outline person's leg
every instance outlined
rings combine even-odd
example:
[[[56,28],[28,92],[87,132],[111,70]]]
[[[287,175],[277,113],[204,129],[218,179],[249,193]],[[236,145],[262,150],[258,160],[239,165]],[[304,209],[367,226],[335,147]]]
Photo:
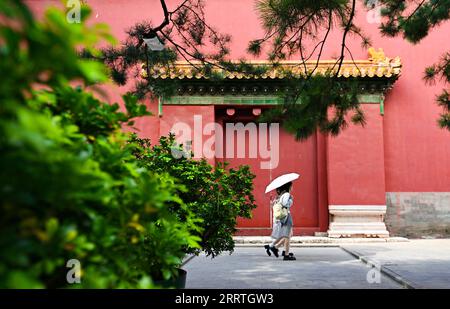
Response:
[[[278,248],[282,245],[284,241],[284,237],[281,238],[276,239],[275,238],[269,246],[272,247]]]
[[[289,255],[290,241],[290,237],[287,237],[285,240],[285,254],[286,256]]]
[[[279,239],[274,239],[270,245],[272,247],[276,247],[274,246],[278,243]]]
[[[273,242],[273,246],[277,248],[280,248],[278,247],[282,246],[285,241],[285,237],[281,237],[283,238],[277,239],[277,240]]]
[[[270,252],[271,250],[276,257],[279,257],[278,250],[279,252],[278,247],[280,247],[284,240],[284,238],[278,238],[280,239],[275,239],[269,246]]]
[[[289,254],[290,244],[290,240],[293,234],[293,232],[291,229],[290,235],[285,241],[285,252],[283,256],[283,259],[286,260],[296,260],[296,258],[292,255]]]
[[[289,233],[289,237],[286,238],[285,245],[285,254],[288,255],[289,253],[290,244],[290,240],[293,235],[293,229],[292,227]]]

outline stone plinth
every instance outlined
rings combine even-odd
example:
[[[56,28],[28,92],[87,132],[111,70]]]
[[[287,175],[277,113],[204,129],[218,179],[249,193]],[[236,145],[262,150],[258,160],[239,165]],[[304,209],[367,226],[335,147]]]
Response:
[[[328,237],[338,238],[341,237],[373,237],[384,238],[389,237],[389,233],[384,222],[384,217],[386,213],[386,206],[382,205],[329,205],[330,221],[328,233]]]

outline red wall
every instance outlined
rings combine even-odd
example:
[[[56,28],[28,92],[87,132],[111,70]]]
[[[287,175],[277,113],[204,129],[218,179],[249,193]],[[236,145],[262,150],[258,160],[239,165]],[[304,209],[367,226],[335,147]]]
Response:
[[[385,178],[383,144],[383,121],[378,104],[363,104],[362,108],[366,116],[366,124],[364,127],[352,125],[345,131],[336,137],[328,137],[327,161],[328,181],[328,199],[329,205],[385,205]]]
[[[163,108],[163,114],[160,121],[160,135],[168,135],[170,131],[175,134],[183,134],[180,132],[173,132],[172,129],[175,123],[185,123],[191,129],[190,136],[185,140],[192,141],[192,149],[195,157],[202,157],[204,144],[212,135],[207,135],[203,134],[204,127],[209,123],[214,123],[215,119],[214,112],[214,105],[194,106],[164,105]],[[199,131],[195,132],[194,116],[201,118],[201,122],[197,122]],[[214,164],[214,159],[209,157],[207,161],[211,164]],[[186,141],[178,140],[178,142],[185,144]]]
[[[424,68],[433,63],[450,47],[449,35],[450,31],[450,22],[432,30],[427,38],[415,46],[408,43],[401,38],[387,38],[380,35],[377,23],[368,23],[366,11],[359,5],[357,13],[356,21],[371,38],[374,46],[383,48],[388,57],[400,56],[403,62],[402,75],[386,99],[383,127],[384,139],[385,186],[387,192],[412,191],[422,192],[427,191],[450,191],[450,132],[437,128],[436,121],[441,110],[434,102],[435,96],[439,92],[443,85],[426,86],[422,79]],[[261,36],[262,32],[255,8],[255,0],[207,0],[206,14],[210,23],[225,33],[231,34],[233,38],[231,46],[231,57],[236,59],[242,57],[252,58],[245,53],[248,41]],[[93,7],[95,21],[108,23],[116,37],[124,39],[125,35],[124,31],[138,21],[152,19],[154,24],[158,24],[162,19],[162,12],[158,1],[138,0],[89,0],[89,4]],[[340,37],[339,33],[332,33],[328,45],[323,52],[324,59],[339,55]],[[355,59],[367,59],[366,50],[360,47],[360,41],[355,38],[350,38],[349,46]],[[153,124],[140,120],[141,131],[144,135],[154,136],[156,120]],[[41,12],[48,3],[58,3],[58,0],[49,1],[27,0],[37,12]],[[169,11],[182,1],[168,0]],[[117,90],[110,100],[118,100]]]

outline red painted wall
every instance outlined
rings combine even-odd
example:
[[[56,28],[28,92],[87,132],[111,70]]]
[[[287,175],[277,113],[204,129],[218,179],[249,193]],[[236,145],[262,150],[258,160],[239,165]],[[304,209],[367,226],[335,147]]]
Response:
[[[204,143],[215,134],[206,135],[208,134],[203,134],[205,126],[209,123],[215,123],[214,105],[193,106],[165,105],[162,110],[163,114],[160,120],[160,129],[159,133],[161,136],[168,135],[170,131],[175,134],[179,143],[185,144],[185,141],[193,141],[192,146],[192,151],[194,152],[194,156],[198,158],[203,157],[203,153]],[[175,132],[172,130],[177,123],[185,123],[190,129],[190,133],[183,141],[179,135],[186,133],[184,132]],[[214,164],[215,162],[214,158],[209,158],[207,160],[210,164]],[[194,124],[194,116],[201,120]]]
[[[160,119],[158,116],[158,99],[152,99],[145,102],[147,108],[153,115],[138,118],[134,120],[135,122],[132,128],[126,128],[129,130],[136,132],[140,137],[145,138],[149,138],[152,144],[157,143],[160,135]]]
[[[383,144],[383,121],[378,104],[363,104],[362,108],[366,116],[366,124],[364,127],[352,125],[337,137],[328,137],[327,161],[328,181],[328,197],[329,205],[385,205],[385,178]]]
[[[450,31],[450,23],[446,23],[432,30],[427,38],[417,45],[412,45],[401,38],[389,38],[380,36],[377,23],[369,23],[366,12],[360,4],[357,11],[356,21],[371,38],[374,48],[382,47],[387,55],[391,57],[400,56],[403,62],[402,75],[386,98],[385,113],[383,121],[384,157],[385,169],[385,186],[387,192],[397,191],[450,191],[450,132],[437,128],[436,121],[441,110],[434,102],[435,95],[439,93],[443,85],[426,86],[422,79],[424,68],[433,63],[450,47],[449,35]],[[255,8],[255,0],[207,0],[206,15],[209,21],[221,31],[232,35],[231,58],[250,57],[245,53],[248,41],[261,36],[262,32]],[[158,1],[138,0],[88,0],[89,4],[93,7],[95,21],[109,23],[115,36],[122,40],[125,36],[124,30],[139,21],[152,19],[154,24],[158,24],[162,19],[162,12]],[[339,55],[340,37],[339,33],[332,33],[328,44],[323,54],[324,59]],[[349,47],[356,59],[367,59],[366,50],[360,47],[360,41],[355,38],[350,38]],[[39,14],[48,3],[59,3],[55,0],[49,1],[28,0],[28,2]],[[154,136],[156,121],[151,125],[144,121],[140,122],[142,135]],[[180,1],[168,0],[169,9],[174,8]],[[111,101],[118,100],[117,96],[112,96]],[[345,183],[345,179],[335,180]]]

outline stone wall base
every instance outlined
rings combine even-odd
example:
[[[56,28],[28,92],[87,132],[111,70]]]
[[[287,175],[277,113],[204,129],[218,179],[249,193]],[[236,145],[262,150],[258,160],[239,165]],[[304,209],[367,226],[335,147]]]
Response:
[[[387,209],[386,220],[386,224],[392,235],[410,237],[450,237],[450,192],[386,192],[386,199]]]
[[[328,237],[338,238],[343,237],[370,237],[385,238],[389,237],[389,233],[384,222],[384,217],[386,213],[386,205],[330,205],[329,207],[330,221],[328,233]]]

